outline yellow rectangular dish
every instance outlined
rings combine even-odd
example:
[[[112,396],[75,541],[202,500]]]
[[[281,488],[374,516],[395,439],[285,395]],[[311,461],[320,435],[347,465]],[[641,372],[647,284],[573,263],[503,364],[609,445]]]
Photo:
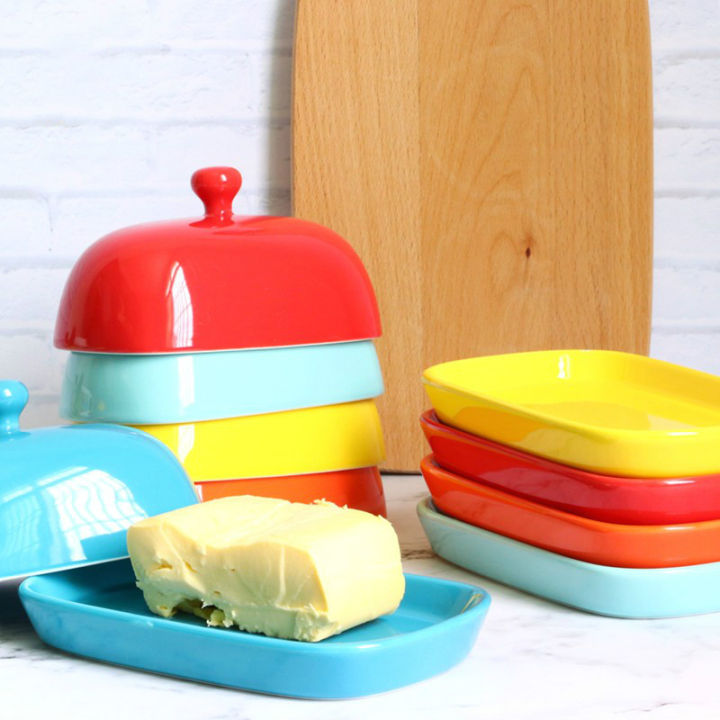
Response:
[[[679,477],[720,472],[720,377],[634,354],[596,350],[552,350],[471,358],[436,365],[426,370],[423,376],[424,387],[440,420],[459,429],[571,466],[617,475],[633,477]]]
[[[384,459],[384,445],[381,425],[375,403],[372,399],[317,407],[313,407],[256,415],[174,424],[142,425],[136,427],[164,443],[176,456],[193,482],[309,474],[376,466]]]

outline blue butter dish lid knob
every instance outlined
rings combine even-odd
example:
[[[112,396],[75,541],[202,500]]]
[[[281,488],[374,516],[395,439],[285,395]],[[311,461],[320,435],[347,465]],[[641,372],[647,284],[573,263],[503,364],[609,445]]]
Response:
[[[0,380],[0,435],[11,434],[15,433],[19,431],[19,418],[28,401],[28,391],[24,384],[18,381],[12,380]]]

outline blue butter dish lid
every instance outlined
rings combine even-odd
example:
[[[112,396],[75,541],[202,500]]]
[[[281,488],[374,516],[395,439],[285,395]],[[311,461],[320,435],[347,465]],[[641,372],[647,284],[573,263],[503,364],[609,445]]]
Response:
[[[103,424],[54,427],[22,432],[19,427],[19,417],[28,400],[28,393],[23,383],[0,379],[0,580],[47,572],[127,557],[126,531],[129,526],[143,518],[198,502],[194,487],[173,454],[160,442],[143,432],[118,426]]]

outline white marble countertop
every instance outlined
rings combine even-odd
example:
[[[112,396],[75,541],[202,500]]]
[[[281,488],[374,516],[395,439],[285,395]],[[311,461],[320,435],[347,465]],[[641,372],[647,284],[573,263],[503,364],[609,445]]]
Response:
[[[15,720],[28,718],[125,720],[129,718],[218,719],[309,720],[359,718],[484,718],[593,720],[597,718],[720,719],[720,614],[668,620],[618,620],[591,615],[549,603],[468,573],[433,556],[415,514],[415,504],[426,492],[420,476],[385,477],[390,516],[400,536],[407,571],[479,584],[491,593],[493,603],[474,649],[461,664],[436,678],[380,695],[345,701],[293,700],[224,689],[106,665],[61,653],[43,644],[34,633],[17,598],[16,583],[0,583],[0,717]]]

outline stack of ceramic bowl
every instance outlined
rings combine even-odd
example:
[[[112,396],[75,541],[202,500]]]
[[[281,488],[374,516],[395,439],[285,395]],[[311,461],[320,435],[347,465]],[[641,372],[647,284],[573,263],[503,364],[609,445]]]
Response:
[[[718,377],[641,356],[609,351],[549,351],[475,358],[442,364],[426,370],[424,383],[434,409],[422,415],[421,423],[433,453],[422,461],[422,471],[433,498],[419,505],[420,518],[437,554],[487,576],[568,605],[603,614],[627,617],[660,617],[720,610],[720,383]]]
[[[380,423],[374,400],[384,389],[373,340],[381,331],[373,288],[359,258],[344,240],[323,226],[293,218],[233,216],[231,203],[241,184],[240,174],[232,168],[210,168],[194,173],[191,186],[205,204],[205,218],[149,224],[120,230],[99,240],[82,255],[71,272],[61,302],[55,334],[55,345],[71,351],[63,384],[61,415],[77,422],[109,422],[137,426],[164,442],[179,458],[204,499],[240,494],[274,496],[299,501],[323,499],[380,514],[386,509],[378,466],[384,454]]]

